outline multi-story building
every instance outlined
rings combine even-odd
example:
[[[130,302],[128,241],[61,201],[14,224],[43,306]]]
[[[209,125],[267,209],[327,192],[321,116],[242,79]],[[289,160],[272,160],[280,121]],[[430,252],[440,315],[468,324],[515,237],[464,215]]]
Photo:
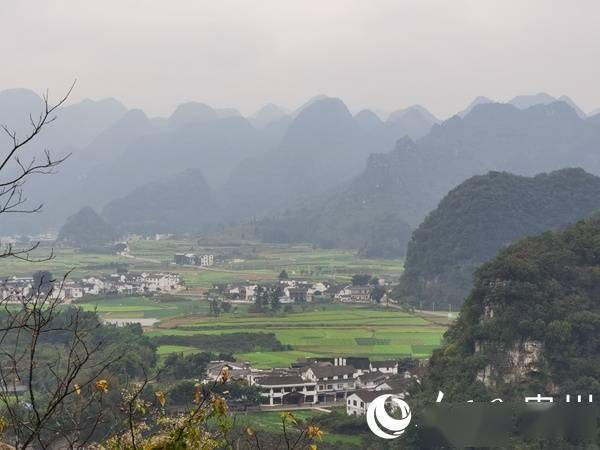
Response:
[[[301,373],[304,378],[317,384],[317,389],[318,401],[323,402],[340,400],[346,398],[348,392],[356,389],[355,383],[356,369],[352,366],[345,365],[343,366],[336,366],[328,364],[318,364],[303,368]]]
[[[281,375],[277,376],[267,376],[256,378],[253,383],[261,390],[262,404],[271,406],[288,404],[286,405],[316,404],[318,400],[317,395],[316,383],[312,381],[305,379],[298,375]]]

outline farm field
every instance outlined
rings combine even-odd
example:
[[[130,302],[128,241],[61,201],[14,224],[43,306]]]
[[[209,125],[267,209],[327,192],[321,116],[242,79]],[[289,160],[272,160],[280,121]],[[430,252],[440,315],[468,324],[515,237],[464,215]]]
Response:
[[[238,359],[251,362],[255,367],[263,368],[288,366],[292,362],[302,357],[355,356],[367,356],[375,360],[413,356],[417,358],[427,358],[435,348],[439,346],[446,327],[433,323],[418,316],[403,312],[340,305],[337,309],[296,313],[278,316],[254,316],[250,315],[213,317],[190,317],[184,320],[176,320],[177,328],[162,328],[169,325],[170,321],[162,322],[159,329],[152,329],[147,332],[151,336],[237,333],[242,332],[273,333],[282,344],[290,346],[290,350],[278,352],[262,352],[242,353],[235,355]],[[199,349],[207,351],[211,349]]]
[[[131,271],[172,271],[180,274],[189,289],[208,289],[215,283],[274,280],[283,268],[291,276],[312,280],[335,279],[341,282],[349,281],[352,275],[358,273],[375,273],[381,276],[399,276],[403,269],[403,260],[367,259],[358,257],[356,251],[333,249],[316,249],[308,245],[282,245],[248,242],[244,242],[237,245],[211,246],[200,246],[193,240],[168,239],[159,241],[149,240],[129,241],[130,257],[107,253],[89,253],[71,248],[54,248],[54,259],[38,263],[33,268],[30,263],[9,259],[0,260],[0,278],[11,276],[30,276],[34,270],[48,270],[57,278],[62,278],[67,272],[71,278],[81,278],[113,273],[118,265],[125,266]],[[219,259],[225,258],[207,270],[197,267],[176,266],[171,263],[176,252],[212,253]],[[32,257],[44,258],[53,250],[48,244],[32,253]]]
[[[172,301],[161,302],[160,297],[154,298],[150,297],[133,296],[129,297],[118,297],[98,298],[90,297],[90,300],[83,303],[76,304],[86,311],[96,311],[102,318],[121,318],[125,319],[142,318],[153,318],[160,319],[193,314],[207,314],[209,310],[209,305],[205,302],[191,299],[183,298]]]

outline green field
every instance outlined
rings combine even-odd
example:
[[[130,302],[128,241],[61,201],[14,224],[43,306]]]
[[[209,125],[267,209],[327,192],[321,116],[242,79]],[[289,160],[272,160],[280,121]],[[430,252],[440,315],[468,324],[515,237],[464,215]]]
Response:
[[[194,240],[181,240],[171,239],[159,241],[143,240],[129,242],[131,258],[110,254],[88,253],[75,249],[58,247],[54,249],[54,259],[33,265],[29,263],[8,258],[0,261],[0,278],[12,276],[27,276],[38,270],[49,270],[57,279],[69,272],[71,279],[113,273],[117,264],[127,265],[130,271],[162,271],[166,270],[179,272],[189,289],[204,289],[212,287],[213,283],[256,281],[266,281],[275,279],[281,270],[285,268],[290,276],[314,280],[333,279],[344,282],[349,281],[352,275],[358,273],[370,273],[382,276],[399,276],[403,269],[402,260],[366,259],[357,256],[356,251],[332,249],[316,249],[308,245],[279,245],[250,242],[242,242],[235,245],[211,246],[199,246]],[[212,253],[219,259],[222,254],[226,258],[208,270],[195,267],[172,266],[173,257],[176,252]],[[44,258],[53,250],[47,245],[32,253],[31,257]]]
[[[181,316],[195,314],[207,314],[209,310],[209,306],[206,302],[197,300],[183,298],[179,301],[160,302],[159,300],[151,297],[145,297],[134,296],[130,297],[99,298],[90,297],[90,300],[84,303],[77,304],[87,311],[96,311],[101,317],[110,318],[152,318],[163,319],[177,316]]]
[[[34,270],[50,270],[57,279],[73,268],[71,279],[113,273],[117,264],[126,264],[130,271],[177,271],[182,277],[188,290],[180,300],[163,302],[153,297],[102,298],[90,297],[80,304],[86,310],[96,310],[102,317],[115,319],[152,318],[161,320],[161,327],[148,330],[150,335],[167,334],[215,334],[241,332],[273,332],[282,343],[291,347],[289,351],[239,354],[238,358],[249,361],[257,367],[285,366],[302,356],[334,356],[345,355],[368,356],[374,359],[396,358],[405,356],[426,357],[437,347],[446,328],[419,317],[395,310],[388,311],[334,304],[294,306],[296,312],[274,316],[248,314],[248,305],[236,305],[233,312],[216,318],[208,316],[209,308],[207,301],[201,300],[202,291],[219,282],[273,281],[284,268],[291,277],[315,280],[335,279],[340,282],[348,282],[355,273],[367,273],[390,278],[397,278],[403,270],[403,262],[399,260],[364,259],[357,256],[355,251],[343,250],[316,249],[308,245],[278,245],[250,242],[241,242],[218,246],[201,246],[198,241],[169,239],[159,241],[141,240],[129,242],[130,258],[109,254],[91,254],[68,248],[56,248],[54,259],[34,265],[11,259],[0,260],[0,277],[15,275],[22,276],[31,275]],[[171,265],[175,252],[212,253],[222,260],[209,269]],[[212,349],[195,349],[190,347],[160,346],[160,356],[176,351],[192,352]],[[51,248],[40,248],[34,256],[46,256]]]
[[[173,353],[179,353],[188,354],[197,353],[199,349],[195,349],[194,347],[174,345],[164,345],[158,347],[157,351],[157,355],[160,357]]]
[[[280,342],[291,347],[292,351],[243,353],[235,355],[238,359],[251,362],[257,368],[284,367],[301,357],[334,356],[367,356],[375,360],[411,356],[419,358],[428,357],[434,349],[440,345],[442,335],[446,328],[405,312],[389,311],[341,305],[337,308],[276,316],[260,316],[244,315],[237,317],[230,315],[217,318],[209,317],[176,321],[176,328],[166,329],[156,329],[149,332],[151,336],[166,335],[218,334],[226,333],[255,332],[274,333]]]

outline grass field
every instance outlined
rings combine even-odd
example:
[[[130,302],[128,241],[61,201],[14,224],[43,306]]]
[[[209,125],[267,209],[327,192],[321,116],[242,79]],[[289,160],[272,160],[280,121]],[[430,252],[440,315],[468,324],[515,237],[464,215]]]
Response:
[[[163,328],[150,331],[148,335],[173,335],[216,334],[242,332],[259,332],[274,333],[283,344],[291,346],[292,351],[240,353],[236,355],[239,359],[251,362],[253,366],[260,368],[279,367],[287,366],[300,357],[337,356],[343,355],[366,356],[376,360],[411,356],[421,358],[429,356],[433,350],[439,346],[446,327],[434,324],[422,318],[405,312],[379,310],[340,304],[338,308],[275,316],[255,316],[251,315],[191,318],[177,321],[177,328]],[[168,321],[160,327],[170,325]]]
[[[162,357],[172,353],[177,353],[190,354],[197,353],[199,350],[193,347],[174,345],[164,345],[158,347],[157,352],[158,357]]]
[[[101,317],[110,318],[154,318],[161,319],[192,314],[207,314],[209,310],[209,306],[206,302],[197,300],[183,298],[179,301],[171,301],[162,303],[153,298],[133,296],[131,297],[97,298],[90,297],[90,301],[77,304],[87,311],[91,311],[96,310]]]

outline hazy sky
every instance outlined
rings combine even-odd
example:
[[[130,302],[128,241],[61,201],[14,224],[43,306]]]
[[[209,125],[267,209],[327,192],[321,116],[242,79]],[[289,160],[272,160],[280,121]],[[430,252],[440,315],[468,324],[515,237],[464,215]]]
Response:
[[[141,107],[151,115],[168,115],[178,103],[192,100],[205,102],[216,107],[236,107],[247,115],[269,101],[293,108],[318,93],[341,97],[354,110],[366,107],[387,111],[419,103],[443,118],[466,106],[477,94],[505,100],[517,94],[545,91],[553,95],[568,94],[586,111],[600,107],[600,0],[439,0],[294,0],[166,0],[162,1],[106,0],[2,0],[0,6],[0,88],[23,87],[60,93],[77,77],[78,85],[72,99],[116,97],[130,107]]]

